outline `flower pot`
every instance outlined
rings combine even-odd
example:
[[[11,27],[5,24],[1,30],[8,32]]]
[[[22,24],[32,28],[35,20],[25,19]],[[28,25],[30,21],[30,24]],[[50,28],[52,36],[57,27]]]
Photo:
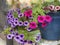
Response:
[[[6,37],[6,45],[13,45],[13,39],[7,39]]]
[[[43,39],[50,40],[60,40],[60,13],[58,12],[50,12],[46,14],[50,15],[52,18],[52,20],[46,27],[42,28],[40,22],[38,25],[41,32],[41,35]]]

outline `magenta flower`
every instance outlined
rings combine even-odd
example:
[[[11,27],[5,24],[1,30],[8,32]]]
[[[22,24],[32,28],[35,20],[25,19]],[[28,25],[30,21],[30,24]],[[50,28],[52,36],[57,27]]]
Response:
[[[37,27],[37,26],[36,22],[30,22],[30,28],[32,29],[36,29]]]
[[[32,15],[32,10],[26,10],[24,13],[25,16],[28,17]]]
[[[43,23],[45,20],[45,16],[38,16],[37,20],[38,20],[39,23]]]
[[[56,6],[55,9],[56,10],[60,10],[60,6]]]
[[[51,22],[52,21],[52,17],[48,15],[47,16],[46,14],[45,19],[47,22]]]
[[[7,37],[8,39],[12,39],[13,37],[13,35],[12,34],[8,34]]]
[[[53,11],[55,7],[53,6],[55,5],[50,5],[48,8],[52,11]]]
[[[41,26],[44,27],[48,26],[47,25],[46,21],[45,23],[44,21]]]

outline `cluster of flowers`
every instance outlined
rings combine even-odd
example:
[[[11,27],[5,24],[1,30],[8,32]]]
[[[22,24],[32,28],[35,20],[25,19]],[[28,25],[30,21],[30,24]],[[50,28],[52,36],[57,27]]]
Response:
[[[7,37],[9,39],[13,39],[14,37],[14,40],[21,44],[23,44],[27,43],[32,44],[33,42],[34,41],[24,40],[24,34],[17,34],[19,33],[13,30],[10,30],[10,33],[12,34],[8,34]],[[41,38],[40,34],[38,34],[36,38],[36,42],[38,42]]]
[[[13,39],[14,37],[14,40],[21,44],[27,43],[27,42],[31,44],[34,43],[32,41],[24,40],[24,34],[18,34],[18,32],[13,31],[15,30],[10,30],[10,33],[12,34],[8,34],[7,37],[9,39]]]
[[[29,31],[32,31],[30,30],[38,28],[37,27],[37,26],[36,22],[34,22],[30,21],[32,22],[28,21],[27,20],[33,19],[32,12],[32,10],[27,10],[23,13],[22,14],[18,8],[17,11],[16,11],[18,15],[18,18],[14,18],[13,12],[15,11],[9,11],[7,16],[8,22],[11,26],[13,28],[17,26],[25,26],[25,27],[29,26],[30,27],[26,29]],[[22,20],[18,20],[22,18],[24,19],[25,17],[26,19],[26,21]]]
[[[41,24],[41,27],[46,27],[48,23],[50,23],[52,20],[51,16],[48,15],[42,16],[39,15],[37,19],[40,24]]]
[[[60,10],[60,6],[58,6],[50,5],[50,6],[43,8],[46,10],[47,9],[52,11],[56,10],[56,11]]]
[[[37,28],[37,26],[36,22],[30,21],[28,21],[33,19],[32,12],[32,11],[33,10],[29,9],[25,11],[23,12],[25,13],[21,13],[20,9],[15,9],[17,10],[9,10],[8,15],[7,13],[7,18],[8,22],[11,26],[12,29],[10,31],[11,34],[9,34],[8,33],[7,38],[10,39],[14,38],[17,42],[22,43],[26,42],[31,43],[33,42],[31,41],[24,40],[24,34],[18,34],[18,30],[16,31],[12,30],[18,26],[20,27],[24,27],[25,30],[25,27],[28,32],[33,30]],[[16,12],[17,14],[17,18],[15,18],[13,13]],[[39,36],[41,35],[37,36],[36,40],[38,40],[42,37]],[[26,20],[24,20],[25,17]],[[23,19],[23,20],[22,21],[22,19]],[[24,31],[24,30],[23,29],[23,31]]]

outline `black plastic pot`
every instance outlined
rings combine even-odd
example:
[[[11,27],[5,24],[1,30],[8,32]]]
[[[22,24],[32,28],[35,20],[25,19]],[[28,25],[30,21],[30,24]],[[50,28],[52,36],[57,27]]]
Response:
[[[43,39],[48,40],[60,40],[60,12],[49,12],[48,15],[50,15],[52,18],[52,22],[48,24],[45,28],[42,28],[40,24],[38,25],[41,32],[41,35]]]
[[[6,45],[13,45],[13,39],[7,39],[6,37]]]

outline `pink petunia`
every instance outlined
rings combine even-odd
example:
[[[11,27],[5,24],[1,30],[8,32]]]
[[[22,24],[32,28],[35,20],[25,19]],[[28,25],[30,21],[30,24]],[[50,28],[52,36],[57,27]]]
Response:
[[[56,6],[55,9],[56,10],[60,10],[60,6]]]
[[[28,11],[27,9],[24,13],[25,16],[27,17],[32,16],[32,10],[30,8]]]
[[[39,23],[41,23],[45,21],[45,16],[38,16],[38,18],[37,19]]]
[[[43,22],[41,26],[44,27],[46,27],[47,23],[45,22]]]
[[[52,17],[48,15],[47,16],[46,14],[45,19],[47,22],[51,22],[52,21]]]
[[[54,10],[55,6],[54,5],[51,5],[48,7],[51,11]]]
[[[37,27],[37,26],[36,22],[30,22],[30,28],[32,29],[36,29]]]

